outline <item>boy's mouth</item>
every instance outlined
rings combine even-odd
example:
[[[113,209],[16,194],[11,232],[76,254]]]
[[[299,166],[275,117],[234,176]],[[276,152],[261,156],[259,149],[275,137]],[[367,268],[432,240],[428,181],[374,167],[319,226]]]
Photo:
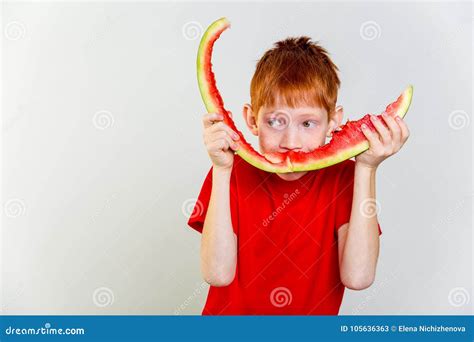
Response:
[[[271,155],[275,154],[276,155],[285,155],[297,153],[309,153],[324,145],[325,144],[321,144],[311,149],[307,149],[307,148],[299,150],[281,150],[269,151],[261,154],[263,154],[263,155],[267,154]]]
[[[286,160],[291,160],[293,155],[297,154],[295,155],[303,154],[311,152],[324,145],[325,144],[320,144],[320,145],[312,149],[292,150],[288,150],[284,151],[280,150],[272,151],[261,152],[261,153],[265,158],[273,163],[278,163],[282,162]]]

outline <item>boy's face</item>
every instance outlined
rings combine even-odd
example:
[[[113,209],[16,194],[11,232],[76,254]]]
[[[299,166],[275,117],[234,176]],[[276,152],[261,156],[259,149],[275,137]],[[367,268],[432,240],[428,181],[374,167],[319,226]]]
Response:
[[[244,117],[249,128],[252,133],[259,137],[259,146],[261,154],[276,152],[282,153],[293,151],[309,152],[325,144],[326,137],[330,135],[333,130],[339,126],[343,116],[342,107],[338,106],[329,120],[327,111],[324,108],[305,105],[298,106],[297,108],[293,108],[277,103],[273,108],[262,106],[256,116],[256,119],[250,104],[244,104]],[[301,177],[307,172],[295,172],[287,174],[279,174],[280,177],[287,180],[293,180]]]

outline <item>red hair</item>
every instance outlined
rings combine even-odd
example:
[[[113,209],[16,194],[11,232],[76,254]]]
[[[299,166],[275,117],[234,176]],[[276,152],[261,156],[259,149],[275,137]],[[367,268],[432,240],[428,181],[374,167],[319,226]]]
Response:
[[[302,105],[318,106],[326,109],[329,118],[334,111],[340,81],[337,74],[338,68],[331,60],[326,50],[306,36],[290,37],[275,43],[273,48],[267,51],[257,63],[250,87],[251,103],[255,117],[262,106],[273,107],[278,97],[286,105],[292,108]]]

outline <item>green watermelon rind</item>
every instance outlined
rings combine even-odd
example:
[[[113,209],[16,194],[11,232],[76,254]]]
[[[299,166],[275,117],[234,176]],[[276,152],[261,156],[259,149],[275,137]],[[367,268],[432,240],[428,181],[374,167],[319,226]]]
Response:
[[[224,122],[239,134],[240,138],[240,147],[235,153],[247,162],[253,166],[268,172],[281,173],[316,170],[331,166],[356,156],[369,148],[369,142],[365,139],[359,143],[353,142],[348,148],[344,149],[337,153],[324,158],[317,157],[315,161],[311,160],[313,154],[317,156],[317,150],[308,153],[307,159],[303,163],[299,162],[292,163],[289,158],[279,163],[274,163],[253,149],[251,145],[247,143],[242,133],[238,131],[233,121],[228,114],[224,107],[223,101],[217,89],[211,61],[213,45],[223,31],[230,27],[230,22],[224,17],[217,20],[210,25],[202,36],[198,51],[196,64],[199,89],[206,108],[209,113],[220,113],[224,115]],[[391,106],[398,105],[396,115],[404,119],[412,100],[413,90],[413,86],[409,85],[396,101],[388,106],[386,110]],[[360,129],[360,127],[355,128],[357,121],[352,123],[352,129]],[[208,63],[210,67],[206,68]],[[401,97],[401,103],[398,103]],[[209,55],[205,53],[209,51]]]

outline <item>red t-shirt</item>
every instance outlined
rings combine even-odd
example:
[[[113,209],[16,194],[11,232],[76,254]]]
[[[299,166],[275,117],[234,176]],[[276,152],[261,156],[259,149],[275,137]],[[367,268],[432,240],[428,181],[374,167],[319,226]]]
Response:
[[[338,256],[337,229],[349,221],[352,202],[355,161],[348,160],[327,168],[308,172],[296,181],[285,181],[276,174],[256,169],[236,155],[230,181],[230,203],[233,228],[238,238],[237,266],[235,278],[229,286],[210,288],[202,315],[338,315],[345,287],[340,281]],[[193,212],[187,224],[201,233],[212,189],[212,166],[204,182]]]

